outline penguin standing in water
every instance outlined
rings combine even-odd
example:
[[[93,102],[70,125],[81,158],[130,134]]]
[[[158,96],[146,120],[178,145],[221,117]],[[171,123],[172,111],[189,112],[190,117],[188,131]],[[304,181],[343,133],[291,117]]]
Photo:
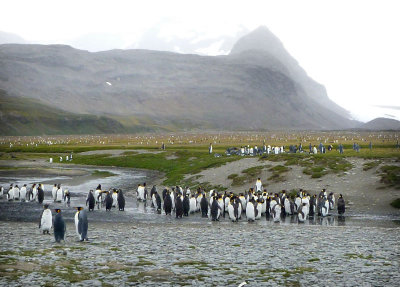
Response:
[[[316,195],[314,194],[310,199],[309,214],[310,217],[313,217],[315,215],[316,207]]]
[[[294,206],[293,201],[292,203],[288,197],[287,196],[284,200],[284,206],[286,215],[293,215],[294,211]]]
[[[84,241],[84,240],[88,241],[87,233],[88,231],[88,223],[87,214],[83,207],[76,207],[77,211],[74,218],[75,219],[75,223],[76,231],[80,241]]]
[[[180,193],[179,192],[176,198],[175,208],[176,212],[176,218],[182,218],[183,214],[183,206],[182,197]]]
[[[56,194],[56,200],[54,201],[59,202],[61,202],[63,200],[64,196],[64,192],[62,186],[61,188],[61,184],[58,184],[58,188]]]
[[[9,201],[14,200],[14,185],[10,184],[10,188],[8,189],[7,196],[7,200]]]
[[[277,204],[273,205],[273,208],[271,208],[271,214],[274,222],[280,222],[281,209],[281,205],[280,204]]]
[[[164,210],[166,215],[171,215],[172,209],[172,199],[169,191],[167,191],[167,192],[164,199]]]
[[[66,201],[66,203],[69,208],[70,204],[71,195],[68,189],[66,189],[64,193],[64,204]]]
[[[225,204],[223,198],[223,196],[222,195],[218,195],[218,197],[217,201],[219,205],[221,212],[223,216],[224,218],[225,216]]]
[[[42,188],[42,185],[38,185],[40,186],[37,189],[37,197],[39,204],[42,204],[44,200],[44,192]]]
[[[257,210],[255,219],[257,220],[261,218],[263,205],[264,204],[264,200],[261,198],[260,198],[255,202],[256,206],[256,210]]]
[[[41,214],[39,224],[39,230],[40,228],[43,234],[44,234],[47,232],[48,235],[52,226],[52,214],[50,209],[48,208],[49,206],[50,205],[46,204],[45,203],[44,208]]]
[[[324,204],[324,199],[322,195],[321,196],[321,192],[317,200],[317,206],[318,216],[321,216],[322,214],[322,207]]]
[[[221,208],[218,202],[218,200],[216,196],[215,196],[212,203],[211,207],[210,214],[212,221],[219,221],[219,218],[221,214]]]
[[[340,216],[344,214],[345,212],[345,202],[343,197],[341,193],[339,196],[339,198],[337,203],[337,207],[338,213]]]
[[[55,209],[56,215],[55,214],[54,227],[54,233],[55,241],[57,242],[61,242],[59,241],[64,240],[64,238],[66,230],[66,225],[62,216],[61,211],[60,209]]]
[[[325,198],[322,202],[321,209],[321,215],[324,217],[328,215],[329,211],[329,201],[326,199]]]
[[[237,200],[236,202],[236,197],[232,197],[229,203],[228,208],[227,207],[229,217],[232,221],[233,222],[237,222],[239,219],[239,204],[240,204]]]
[[[52,196],[54,203],[56,200],[57,193],[58,187],[57,189],[57,184],[54,184],[53,188],[52,189]]]
[[[238,220],[242,218],[241,217],[243,210],[242,205],[240,199],[236,196],[234,196],[234,211],[235,213],[237,209],[237,216]]]
[[[153,186],[150,192],[150,196],[152,203],[151,202],[151,207],[155,208],[156,206],[154,194],[158,192],[157,191],[156,185],[153,185]]]
[[[35,201],[37,198],[37,185],[35,184],[32,185],[32,190],[31,194],[30,201]]]
[[[25,202],[26,201],[27,191],[26,187],[27,185],[25,184],[21,187],[20,192],[20,200],[21,202]]]
[[[189,215],[190,207],[190,201],[188,196],[189,195],[185,193],[183,200],[183,214],[184,216],[188,216]]]
[[[155,197],[155,206],[158,214],[161,214],[162,207],[161,206],[161,198],[159,194],[157,193],[159,192],[155,193],[153,196]]]
[[[197,201],[194,194],[192,194],[189,201],[189,205],[190,213],[195,213],[197,208]]]
[[[246,206],[246,216],[248,221],[250,222],[255,221],[256,216],[257,216],[256,212],[258,211],[255,205],[255,202],[253,198],[251,199],[250,199]]]
[[[118,207],[119,211],[124,211],[125,205],[125,198],[121,189],[119,189],[118,192],[117,200],[118,204]]]
[[[111,210],[113,203],[113,199],[111,194],[109,194],[111,193],[107,191],[106,194],[105,201],[106,211],[111,211]]]
[[[113,189],[112,190],[112,198],[113,200],[112,207],[116,207],[117,204],[118,192],[115,188]]]
[[[95,203],[98,205],[98,209],[101,202],[102,204],[102,199],[101,192],[102,194],[101,185],[99,184],[96,189],[94,195],[95,199]]]
[[[95,203],[95,199],[93,194],[93,190],[90,190],[88,194],[86,202],[86,206],[88,206],[88,210],[90,211],[94,211]]]
[[[14,188],[14,200],[19,200],[20,198],[20,190],[17,184]]]
[[[309,207],[307,203],[302,203],[298,210],[298,218],[299,222],[305,222],[308,216],[309,211]]]
[[[203,193],[200,201],[200,206],[202,214],[202,217],[207,217],[209,206],[208,200],[207,199],[205,193]]]
[[[327,198],[329,202],[329,210],[333,210],[334,209],[335,201],[335,197],[333,193],[334,192],[330,192]]]

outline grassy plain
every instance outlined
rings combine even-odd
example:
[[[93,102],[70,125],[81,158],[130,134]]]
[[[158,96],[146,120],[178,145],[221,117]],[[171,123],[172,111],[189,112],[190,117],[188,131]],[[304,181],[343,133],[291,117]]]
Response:
[[[241,174],[232,174],[227,177],[233,179],[233,184],[239,185],[257,176],[263,168],[269,168],[273,173],[271,180],[280,181],[285,181],[284,173],[288,171],[290,166],[303,166],[303,173],[313,178],[318,178],[330,173],[340,174],[349,170],[353,167],[346,159],[350,157],[358,157],[370,160],[365,169],[373,168],[377,165],[375,161],[385,159],[400,162],[400,151],[396,144],[400,133],[392,132],[378,132],[374,133],[360,132],[280,132],[252,133],[248,132],[230,133],[194,133],[160,134],[64,136],[22,137],[6,137],[0,138],[0,160],[35,160],[53,158],[57,161],[58,157],[73,154],[73,161],[67,163],[101,166],[114,166],[155,170],[165,174],[164,185],[191,184],[197,179],[194,175],[205,169],[216,167],[242,158],[238,156],[226,156],[225,151],[228,147],[255,146],[262,147],[263,144],[274,146],[284,146],[287,152],[289,145],[298,145],[302,142],[304,153],[262,156],[258,167],[248,168],[244,167]],[[398,169],[381,169],[382,181],[395,186],[398,185]],[[310,144],[317,146],[320,142],[327,146],[332,145],[333,149],[325,154],[312,155],[308,153]],[[81,152],[101,150],[116,150],[127,150],[118,156],[112,156],[105,154],[82,155]],[[279,162],[278,167],[266,166],[264,160]],[[352,149],[353,143],[357,143],[362,147],[358,153]],[[344,145],[344,154],[339,154],[338,149],[339,142]],[[208,154],[208,145],[213,143],[213,155]],[[167,146],[165,152],[160,149],[162,142]],[[134,151],[146,150],[146,152],[132,152]],[[372,149],[368,148],[371,141]],[[213,156],[217,153],[219,157]]]

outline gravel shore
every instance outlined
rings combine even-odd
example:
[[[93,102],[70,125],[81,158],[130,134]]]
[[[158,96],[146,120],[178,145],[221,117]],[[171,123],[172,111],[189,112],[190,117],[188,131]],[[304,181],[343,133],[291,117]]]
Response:
[[[96,222],[89,225],[89,241],[84,243],[78,242],[72,222],[67,224],[67,234],[65,242],[56,245],[53,236],[41,235],[35,223],[0,222],[2,242],[0,254],[0,286],[6,286],[191,286],[236,286],[245,281],[251,286],[400,286],[399,260],[399,245],[400,235],[399,228],[364,227],[358,226],[280,225],[269,222],[265,225],[243,223],[233,224],[229,222],[195,224],[191,222],[174,221],[169,223],[106,223]]]

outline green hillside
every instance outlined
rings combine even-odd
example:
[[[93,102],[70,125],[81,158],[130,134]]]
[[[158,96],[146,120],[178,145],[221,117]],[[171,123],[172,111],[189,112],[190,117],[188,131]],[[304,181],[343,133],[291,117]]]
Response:
[[[38,135],[73,134],[89,134],[112,133],[125,133],[126,129],[121,123],[116,120],[104,116],[84,115],[71,113],[67,112],[47,106],[35,100],[24,98],[9,97],[5,91],[0,90],[0,135]]]

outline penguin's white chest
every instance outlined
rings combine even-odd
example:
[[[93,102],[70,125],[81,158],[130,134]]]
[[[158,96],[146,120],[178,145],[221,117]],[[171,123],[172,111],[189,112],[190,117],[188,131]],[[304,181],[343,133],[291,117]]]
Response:
[[[49,209],[45,209],[47,210],[44,210],[42,215],[41,222],[41,229],[44,231],[49,231],[51,229],[52,225],[52,214],[50,210]]]
[[[79,223],[79,211],[77,212],[76,213],[74,218],[76,230],[77,235],[80,237],[79,228],[78,229]]]
[[[246,207],[246,216],[248,220],[255,220],[255,218],[254,205],[250,202],[249,202]]]

